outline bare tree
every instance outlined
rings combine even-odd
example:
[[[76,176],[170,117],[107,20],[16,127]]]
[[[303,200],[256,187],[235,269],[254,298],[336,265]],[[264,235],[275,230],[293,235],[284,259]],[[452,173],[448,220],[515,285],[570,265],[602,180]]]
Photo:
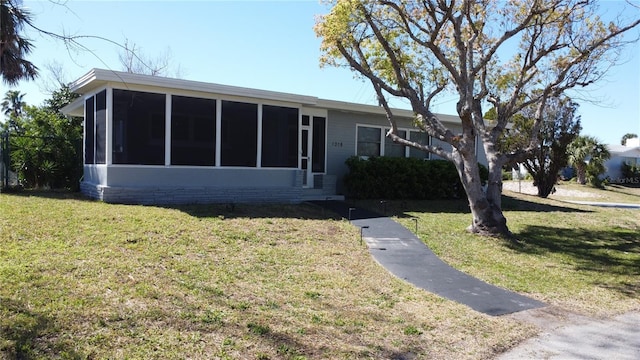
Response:
[[[587,86],[599,80],[616,61],[621,48],[627,43],[621,35],[638,26],[640,21],[637,17],[629,21],[619,18],[608,24],[599,19],[596,0],[485,0],[391,1],[337,0],[329,13],[318,20],[315,31],[322,39],[322,64],[348,67],[370,81],[386,113],[391,128],[387,135],[396,142],[428,151],[451,161],[455,164],[468,198],[473,220],[469,230],[475,233],[491,235],[510,235],[501,205],[501,169],[503,165],[522,157],[536,148],[535,135],[525,147],[512,152],[502,152],[497,145],[511,118],[525,108],[535,107],[532,134],[537,134],[542,124],[548,99],[559,96],[569,89]],[[416,115],[415,125],[431,136],[452,145],[451,151],[435,146],[422,145],[399,137],[393,112],[386,101],[388,96],[403,98],[409,102]],[[431,110],[431,101],[446,90],[458,95],[456,110],[461,120],[461,131],[455,131],[443,122]],[[489,165],[489,180],[486,190],[482,187],[475,149],[477,137],[482,141]],[[483,107],[496,107],[496,121],[487,122],[483,117]]]
[[[170,65],[171,63],[171,54],[170,49],[167,49],[154,58],[144,56],[140,46],[134,43],[130,43],[128,38],[125,41],[122,50],[119,54],[119,59],[123,70],[130,73],[143,74],[159,76],[165,76],[172,75],[176,77],[180,77],[180,69],[172,70]]]
[[[76,35],[65,33],[52,32],[37,26],[29,12],[23,8],[21,0],[0,0],[0,73],[4,82],[10,85],[14,85],[22,79],[35,79],[38,74],[38,68],[25,58],[32,50],[32,43],[23,36],[24,29],[28,27],[49,38],[63,42],[73,59],[72,53],[83,51],[94,52],[83,44],[83,40],[94,39],[104,41],[122,49],[120,57],[121,62],[126,71],[140,73],[156,75],[167,75],[171,58],[169,49],[155,59],[145,58],[138,54],[141,50],[136,44],[129,45],[128,39],[122,44],[104,37],[93,35]],[[60,63],[52,62],[46,66],[53,76],[53,86],[50,82],[45,85],[45,90],[52,93],[63,85],[60,81],[64,78],[64,72]],[[179,66],[172,75],[179,77],[181,72]],[[66,6],[66,2],[50,1],[61,6]]]

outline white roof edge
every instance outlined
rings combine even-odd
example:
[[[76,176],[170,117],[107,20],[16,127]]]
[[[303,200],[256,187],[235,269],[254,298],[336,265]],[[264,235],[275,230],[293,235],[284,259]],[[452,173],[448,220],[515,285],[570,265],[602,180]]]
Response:
[[[226,85],[196,81],[163,77],[152,75],[146,75],[94,68],[71,84],[70,88],[74,92],[82,93],[88,90],[87,86],[94,81],[105,82],[131,83],[131,84],[151,86],[162,88],[186,90],[220,94],[225,95],[246,97],[279,101],[299,103],[303,105],[315,105],[317,101],[317,97],[280,92],[248,88]]]
[[[366,113],[385,114],[384,108],[380,106],[371,105],[346,102],[334,100],[319,99],[316,106],[318,107],[337,110]],[[415,117],[415,112],[412,110],[392,108],[392,113],[396,116],[406,117],[411,118]],[[442,114],[434,113],[441,121],[451,123],[459,123],[460,121],[459,117],[454,115]]]
[[[607,147],[609,151],[612,155],[618,156],[622,156],[629,155],[629,157],[636,157],[640,156],[640,147],[620,145],[614,144],[608,144]]]
[[[79,97],[70,103],[60,109],[60,112],[66,115],[72,116],[76,116],[80,117],[84,116],[84,99],[83,97]]]
[[[89,72],[70,84],[70,90],[83,95],[93,89],[108,82],[142,85],[168,89],[176,89],[235,96],[296,103],[312,107],[355,112],[379,114],[385,115],[384,109],[379,106],[324,99],[310,96],[241,87],[196,81],[163,77],[152,75],[137,74],[118,71],[93,68]],[[402,109],[392,109],[394,115],[413,119],[415,115],[412,110]],[[442,122],[459,123],[460,119],[455,115],[435,114]],[[67,106],[69,113],[77,109],[72,107],[73,103]]]

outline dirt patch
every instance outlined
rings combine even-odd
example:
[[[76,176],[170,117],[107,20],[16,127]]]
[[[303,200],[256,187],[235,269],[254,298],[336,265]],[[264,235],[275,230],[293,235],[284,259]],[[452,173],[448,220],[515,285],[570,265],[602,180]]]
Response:
[[[534,186],[532,181],[507,181],[503,183],[503,190],[526,194],[531,195],[537,195],[537,187]],[[598,198],[602,196],[588,192],[578,190],[568,189],[556,186],[555,191],[549,197],[562,197],[585,198]]]

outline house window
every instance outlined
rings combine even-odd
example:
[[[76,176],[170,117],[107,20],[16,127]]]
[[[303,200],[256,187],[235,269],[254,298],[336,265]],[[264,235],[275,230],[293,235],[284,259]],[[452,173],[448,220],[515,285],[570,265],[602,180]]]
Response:
[[[382,129],[377,127],[357,126],[357,156],[363,156],[368,157],[381,155],[381,133]]]
[[[409,134],[410,138],[408,139],[411,141],[416,142],[422,145],[429,145],[429,137],[425,132],[410,131]],[[424,159],[430,159],[430,153],[422,150],[411,147],[409,147],[409,157],[413,158]]]
[[[257,156],[257,105],[253,104],[228,101],[222,101],[221,132],[221,166],[234,166],[255,167]]]
[[[410,157],[424,159],[429,159],[429,153],[421,150],[393,142],[391,138],[385,136],[389,129],[384,129],[380,127],[357,125],[357,156],[367,157],[374,156],[401,157]],[[424,145],[428,145],[430,139],[428,135],[422,132],[399,129],[397,135],[402,138],[407,139],[407,133],[409,136],[409,140],[417,142]]]
[[[262,167],[271,167],[296,168],[298,163],[298,109],[294,108],[281,107],[264,105],[262,115]]]
[[[393,157],[406,157],[406,148],[403,144],[396,143],[389,137],[385,136],[384,156]],[[406,130],[398,130],[397,135],[402,138],[406,138]],[[390,129],[385,129],[385,135],[388,130]]]
[[[216,134],[216,100],[177,96],[172,96],[171,119],[171,165],[215,166],[215,154],[216,146],[215,142]]]
[[[84,126],[85,148],[85,164],[94,164],[94,151],[95,129],[94,116],[95,118],[94,109],[94,97],[91,97],[85,100],[85,122]]]
[[[113,133],[113,164],[164,165],[165,149],[165,102],[166,98],[165,94],[160,94],[113,89],[113,122],[114,126]]]
[[[323,117],[313,117],[313,129],[312,152],[312,172],[317,173],[321,173],[325,172],[325,165],[326,143],[326,119]]]
[[[95,160],[96,164],[106,164],[106,89],[96,94],[95,101],[95,108],[96,112],[95,117]]]

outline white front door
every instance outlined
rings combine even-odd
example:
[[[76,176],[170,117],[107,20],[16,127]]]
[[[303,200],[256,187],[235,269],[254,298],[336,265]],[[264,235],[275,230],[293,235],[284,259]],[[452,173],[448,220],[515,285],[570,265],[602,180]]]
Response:
[[[314,188],[314,175],[325,174],[326,152],[326,136],[327,114],[326,110],[312,109],[304,109],[301,116],[300,141],[300,169],[303,170],[303,187],[308,188]]]
[[[311,151],[312,136],[311,126],[303,125],[301,129],[301,140],[300,161],[300,165],[303,172],[303,188],[313,188],[312,162]]]

